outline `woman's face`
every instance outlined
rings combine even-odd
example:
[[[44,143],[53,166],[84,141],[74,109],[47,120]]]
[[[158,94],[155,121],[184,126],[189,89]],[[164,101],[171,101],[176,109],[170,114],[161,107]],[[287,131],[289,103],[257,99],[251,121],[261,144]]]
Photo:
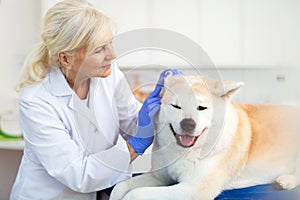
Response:
[[[111,32],[109,32],[100,43],[98,47],[90,54],[86,56],[86,50],[85,48],[77,49],[75,52],[72,69],[72,72],[75,79],[79,80],[86,79],[92,77],[98,77],[105,78],[109,76],[111,72],[111,64],[112,60],[116,58],[116,57],[112,44],[112,38],[113,36]]]

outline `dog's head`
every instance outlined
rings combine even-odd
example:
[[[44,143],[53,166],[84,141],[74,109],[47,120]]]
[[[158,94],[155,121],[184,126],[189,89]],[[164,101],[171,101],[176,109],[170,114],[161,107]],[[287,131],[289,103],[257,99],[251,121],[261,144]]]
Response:
[[[157,129],[158,135],[161,131],[165,133],[165,130],[173,135],[171,140],[176,140],[178,145],[184,148],[188,148],[193,146],[201,136],[208,132],[212,125],[212,121],[214,120],[214,116],[220,104],[226,104],[230,98],[243,84],[242,82],[223,82],[217,81],[200,76],[171,76],[166,78],[162,98],[162,103],[160,111],[157,117]],[[220,112],[224,112],[224,110],[220,110]],[[170,136],[168,136],[169,140]]]

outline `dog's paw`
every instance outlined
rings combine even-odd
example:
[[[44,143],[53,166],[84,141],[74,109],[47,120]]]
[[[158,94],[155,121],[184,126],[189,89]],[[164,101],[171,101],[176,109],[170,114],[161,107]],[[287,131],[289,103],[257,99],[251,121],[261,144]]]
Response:
[[[135,192],[135,190],[128,192],[124,197],[122,200],[140,200],[145,198],[145,195],[142,194],[138,192]]]
[[[119,200],[123,199],[124,195],[125,196],[129,189],[128,189],[126,181],[125,181],[118,183],[114,188],[111,194],[109,200]]]
[[[299,183],[299,181],[298,181],[296,176],[292,175],[281,175],[283,176],[279,176],[276,180],[276,182],[280,188],[280,189],[284,189],[289,190],[295,188]]]
[[[130,191],[126,194],[122,200],[157,200],[164,199],[168,199],[170,198],[165,198],[165,195],[162,199],[162,195],[161,192],[158,191],[154,192],[153,191],[151,187],[145,187],[141,188],[136,188]],[[174,199],[174,198],[175,197],[171,198]]]

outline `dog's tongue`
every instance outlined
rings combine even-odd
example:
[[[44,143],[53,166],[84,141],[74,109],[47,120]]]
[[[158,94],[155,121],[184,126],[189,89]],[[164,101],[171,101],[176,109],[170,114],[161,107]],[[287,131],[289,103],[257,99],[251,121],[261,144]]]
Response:
[[[195,137],[194,136],[184,135],[180,135],[179,137],[181,145],[188,147],[193,145],[195,140]]]

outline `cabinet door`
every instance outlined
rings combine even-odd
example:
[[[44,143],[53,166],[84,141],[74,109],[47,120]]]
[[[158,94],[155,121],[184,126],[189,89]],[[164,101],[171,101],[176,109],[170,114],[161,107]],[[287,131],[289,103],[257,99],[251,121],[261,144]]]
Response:
[[[296,105],[299,104],[299,90],[297,86],[299,81],[299,74],[297,69],[279,69],[281,68],[273,69],[268,69],[250,69],[244,70],[244,77],[245,85],[243,89],[244,91],[243,96],[244,94],[244,102],[257,103],[275,103]]]
[[[283,50],[282,46],[283,42],[283,22],[284,11],[282,7],[285,2],[284,0],[243,0],[242,2],[241,10],[243,17],[242,24],[243,22],[242,36],[243,56],[243,64],[247,66],[260,65],[271,65],[275,66],[282,63],[282,54]]]
[[[241,0],[228,0],[224,1],[214,0],[201,0],[200,8],[198,10],[200,17],[200,43],[206,50],[208,54],[212,59],[218,66],[226,66],[236,64],[240,64],[242,60],[241,31],[243,25],[241,23],[242,17],[242,13],[240,12]]]

